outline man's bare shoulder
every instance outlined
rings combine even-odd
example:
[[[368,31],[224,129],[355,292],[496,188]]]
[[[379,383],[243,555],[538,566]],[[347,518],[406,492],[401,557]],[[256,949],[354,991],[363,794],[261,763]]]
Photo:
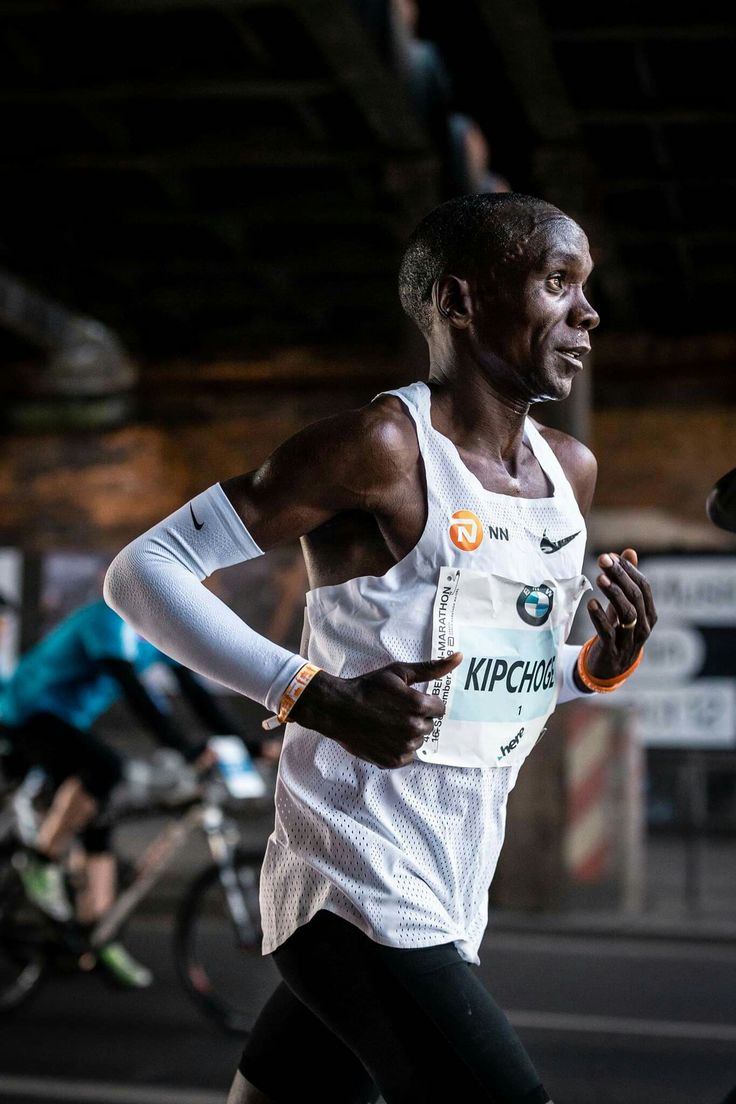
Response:
[[[419,447],[415,428],[407,409],[397,397],[392,395],[384,395],[355,412],[357,419],[357,433],[362,437],[365,448],[378,455],[382,462],[401,467],[407,466],[414,468],[419,454]]]
[[[588,447],[576,438],[569,434],[534,421],[536,427],[552,449],[566,474],[576,468],[589,472],[597,471],[597,462],[594,454]]]
[[[386,395],[366,406],[337,414],[310,424],[286,440],[255,470],[226,481],[223,485],[226,494],[259,545],[266,549],[311,531],[342,511],[360,510],[380,514],[389,511],[415,481],[419,457],[419,446],[412,421],[399,399]]]
[[[361,462],[372,457],[375,462],[400,458],[407,452],[418,451],[416,434],[410,417],[399,399],[391,395],[385,395],[361,407],[341,412],[310,424],[292,439],[301,446],[306,443],[337,459],[337,453],[341,463],[353,456]]]
[[[592,451],[583,443],[569,434],[534,421],[534,424],[551,448],[572,486],[582,513],[586,515],[591,505],[597,477],[597,460]]]
[[[348,508],[357,506],[374,493],[384,491],[388,485],[401,480],[416,469],[419,447],[413,423],[401,401],[393,396],[384,396],[362,407],[339,413],[310,424],[283,443],[253,476],[254,488],[270,487],[287,473],[293,484],[307,483],[316,490],[322,488],[330,504]]]
[[[375,507],[377,498],[382,500],[387,492],[415,472],[419,456],[419,447],[413,422],[399,399],[391,395],[382,397],[363,407],[330,418],[329,435],[330,468],[344,485],[349,486],[363,499],[366,508]]]

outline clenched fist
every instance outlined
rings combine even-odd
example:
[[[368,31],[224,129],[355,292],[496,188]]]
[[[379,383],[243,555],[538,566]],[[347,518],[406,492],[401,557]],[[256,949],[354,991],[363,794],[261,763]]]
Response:
[[[434,719],[444,714],[444,707],[438,696],[423,693],[413,688],[413,684],[435,680],[457,667],[463,656],[458,652],[446,658],[414,663],[395,662],[372,672],[353,678],[342,679],[321,671],[312,680],[291,711],[290,719],[332,738],[353,755],[384,768],[407,766],[432,730]]]

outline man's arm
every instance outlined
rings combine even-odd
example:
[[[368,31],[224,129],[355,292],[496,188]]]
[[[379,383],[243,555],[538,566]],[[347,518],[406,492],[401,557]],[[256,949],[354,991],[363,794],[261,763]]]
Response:
[[[595,597],[588,601],[587,610],[595,632],[595,641],[588,654],[586,662],[587,671],[597,680],[615,679],[628,672],[636,661],[657,620],[656,608],[648,581],[638,569],[638,555],[632,548],[619,553],[602,553],[598,562],[601,572],[595,581],[609,600],[605,609]],[[567,434],[540,425],[539,428],[555,453],[575,493],[581,513],[586,517],[592,504],[597,475],[597,462],[592,452],[583,444]],[[592,692],[581,680],[576,656],[571,658],[566,645],[567,692],[560,695],[561,701]]]
[[[200,582],[213,571],[260,554],[264,550],[300,537],[346,509],[370,513],[378,520],[408,492],[410,465],[417,463],[418,445],[407,419],[386,402],[312,425],[281,446],[260,469],[207,491],[124,549],[108,571],[105,594],[109,603],[147,639],[186,666],[219,681],[277,711],[283,692],[305,662],[254,632]],[[293,719],[336,739],[352,753],[388,768],[408,763],[443,708],[437,697],[412,690],[411,683],[434,679],[460,662],[460,656],[415,665],[395,663],[355,679],[342,679],[321,671],[311,682],[292,711]]]
[[[575,495],[581,513],[586,520],[592,504],[597,477],[597,461],[591,450],[570,435],[534,422],[554,452],[568,479]],[[581,649],[580,645],[565,644],[563,648],[561,674],[561,688],[558,700],[559,704],[582,697],[587,697],[595,693],[581,682],[578,667],[578,660]]]
[[[109,604],[153,644],[188,668],[217,680],[277,711],[283,691],[305,661],[254,633],[212,593],[197,585],[217,569],[260,556],[264,550],[295,540],[343,510],[368,509],[373,490],[373,457],[387,456],[392,446],[382,420],[369,408],[313,424],[286,442],[257,470],[209,489],[123,550],[108,571],[105,596]]]
[[[592,451],[580,441],[568,434],[534,421],[535,425],[555,454],[574,492],[581,513],[586,520],[593,500],[597,478],[597,461]]]

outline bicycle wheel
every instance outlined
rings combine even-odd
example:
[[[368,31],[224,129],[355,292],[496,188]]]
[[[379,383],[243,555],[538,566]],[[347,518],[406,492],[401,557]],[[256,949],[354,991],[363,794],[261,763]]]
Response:
[[[0,860],[0,1014],[12,1012],[28,999],[40,986],[46,972],[47,964],[45,921],[27,901],[19,878],[11,863],[11,854],[3,854]]]
[[[262,853],[237,853],[233,867],[223,871],[216,864],[206,868],[190,886],[178,910],[175,925],[174,957],[180,980],[197,1007],[221,1028],[242,1035],[250,1030],[260,1009],[277,984],[278,978],[273,964],[261,956],[261,933],[258,887]]]

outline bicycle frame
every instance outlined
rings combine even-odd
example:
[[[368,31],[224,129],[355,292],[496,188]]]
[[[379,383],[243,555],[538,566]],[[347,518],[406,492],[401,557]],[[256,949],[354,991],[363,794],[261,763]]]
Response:
[[[260,945],[260,914],[256,895],[262,853],[243,849],[238,822],[223,806],[230,788],[209,774],[174,805],[160,800],[140,806],[137,794],[109,806],[105,820],[110,827],[163,814],[167,819],[139,856],[131,883],[120,893],[89,934],[75,921],[54,924],[40,909],[36,918],[26,916],[24,891],[13,871],[19,841],[31,847],[42,812],[34,806],[43,780],[41,775],[26,778],[16,790],[4,796],[0,809],[0,829],[5,829],[8,866],[1,887],[9,905],[2,913],[3,967],[0,1012],[11,1012],[38,988],[45,975],[58,968],[66,972],[75,966],[86,972],[95,967],[102,946],[113,941],[138,905],[155,886],[196,830],[204,833],[211,859],[183,890],[174,912],[172,929],[174,960],[183,988],[200,1010],[221,1027],[240,1033],[251,1025],[252,1010],[240,987],[230,985],[238,970],[220,971],[221,954],[251,953]],[[213,931],[224,937],[212,940]],[[238,957],[227,960],[237,965]]]
[[[204,832],[213,859],[219,870],[220,878],[234,924],[240,936],[246,932],[250,919],[237,879],[233,862],[235,843],[239,837],[237,829],[215,801],[206,799],[200,800],[172,823],[167,824],[146,848],[138,863],[134,880],[116,899],[108,910],[95,926],[90,937],[91,948],[98,948],[113,939],[133,911],[160,879],[176,855],[183,847],[194,831],[200,829]]]

